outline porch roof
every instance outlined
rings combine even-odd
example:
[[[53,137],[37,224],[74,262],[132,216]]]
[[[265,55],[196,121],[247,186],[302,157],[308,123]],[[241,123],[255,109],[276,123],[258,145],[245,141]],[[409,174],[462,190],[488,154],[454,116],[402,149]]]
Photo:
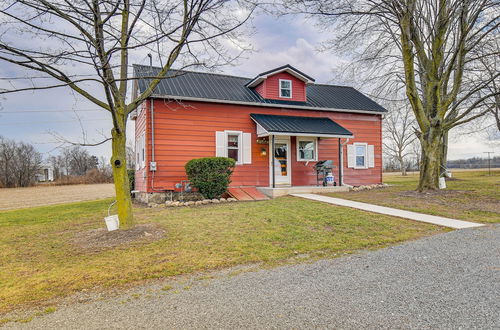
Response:
[[[289,116],[276,115],[256,114],[250,114],[251,118],[257,123],[257,134],[261,137],[271,135],[304,136],[328,137],[333,138],[337,137],[342,138],[349,138],[354,136],[351,132],[329,118],[323,117],[311,117]]]

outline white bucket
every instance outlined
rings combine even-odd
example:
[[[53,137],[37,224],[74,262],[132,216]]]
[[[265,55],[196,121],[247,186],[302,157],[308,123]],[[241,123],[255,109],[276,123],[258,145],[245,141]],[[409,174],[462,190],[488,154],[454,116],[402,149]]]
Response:
[[[439,189],[446,189],[446,182],[444,177],[440,177],[439,180]]]
[[[108,231],[113,231],[119,229],[119,220],[118,215],[111,215],[104,218],[107,228]]]

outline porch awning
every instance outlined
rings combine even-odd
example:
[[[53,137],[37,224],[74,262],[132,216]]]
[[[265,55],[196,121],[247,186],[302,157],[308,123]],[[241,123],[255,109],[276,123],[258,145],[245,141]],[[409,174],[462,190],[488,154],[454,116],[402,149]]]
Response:
[[[250,114],[251,118],[257,123],[257,136],[262,137],[271,135],[282,136],[309,136],[333,138],[350,138],[354,135],[349,131],[329,118],[323,117],[311,117],[289,116],[258,114]]]

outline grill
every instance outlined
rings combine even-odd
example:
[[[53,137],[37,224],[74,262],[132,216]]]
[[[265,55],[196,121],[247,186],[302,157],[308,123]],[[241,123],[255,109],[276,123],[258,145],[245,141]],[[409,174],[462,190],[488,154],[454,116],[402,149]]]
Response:
[[[324,186],[328,186],[328,174],[331,173],[333,174],[333,170],[334,166],[333,164],[333,160],[319,160],[314,166],[314,170],[316,171],[317,179],[317,185],[320,185],[320,183]],[[336,182],[333,182],[333,185],[336,185]]]

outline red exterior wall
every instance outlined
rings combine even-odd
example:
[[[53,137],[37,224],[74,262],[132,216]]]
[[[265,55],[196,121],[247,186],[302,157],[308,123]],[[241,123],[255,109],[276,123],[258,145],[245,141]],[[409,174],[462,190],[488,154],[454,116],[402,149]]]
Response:
[[[145,180],[149,180],[147,191],[152,192],[156,189],[173,189],[174,184],[186,179],[184,164],[194,158],[215,156],[215,131],[236,130],[252,134],[252,164],[237,165],[232,177],[232,186],[269,186],[269,152],[267,144],[257,144],[256,126],[250,117],[251,113],[275,114],[282,115],[328,117],[351,131],[356,137],[349,142],[364,142],[374,145],[375,153],[375,167],[368,169],[347,169],[347,150],[344,146],[344,183],[354,185],[380,183],[382,179],[381,136],[381,116],[377,115],[305,110],[301,110],[198,102],[185,102],[181,104],[164,100],[155,100],[155,151],[157,166],[153,190],[149,171]],[[291,139],[291,157],[292,185],[316,185],[316,177],[312,167],[315,162],[309,162],[307,167],[304,162],[297,162],[295,138]],[[337,167],[338,165],[338,139],[323,139],[319,141],[318,159],[332,159]],[[150,116],[149,107],[142,113],[136,122],[136,129],[142,127],[142,122],[145,118],[147,123],[146,138],[147,143],[146,170],[151,156]],[[136,176],[136,189],[145,191],[142,171],[137,171]],[[267,156],[261,156],[261,148],[266,150]],[[338,166],[333,173],[337,180]]]
[[[304,102],[306,101],[306,88],[305,83],[301,80],[286,72],[283,72],[270,76],[260,84],[254,88],[263,98],[293,101]],[[292,98],[283,98],[279,97],[279,79],[284,79],[292,81]]]

